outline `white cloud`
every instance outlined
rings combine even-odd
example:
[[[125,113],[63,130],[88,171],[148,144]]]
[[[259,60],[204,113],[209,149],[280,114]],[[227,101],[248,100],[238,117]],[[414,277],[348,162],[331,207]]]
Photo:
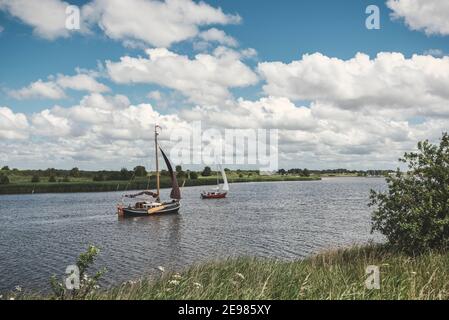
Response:
[[[430,55],[436,57],[442,57],[444,56],[444,52],[440,49],[427,49],[429,50],[425,50],[423,54],[426,55]]]
[[[394,12],[391,14],[394,19],[404,19],[406,25],[413,30],[423,31],[428,35],[438,34],[439,35],[449,35],[449,2],[445,0],[387,0],[387,6]]]
[[[230,47],[234,47],[238,46],[238,44],[237,40],[230,36],[226,35],[227,34],[223,31],[215,28],[212,28],[207,30],[200,33],[199,36],[200,39],[210,42],[217,42],[223,45],[225,45]]]
[[[24,139],[28,138],[28,121],[25,115],[21,113],[15,113],[10,109],[6,107],[0,107],[0,139]]]
[[[147,96],[149,99],[153,99],[157,101],[158,101],[162,99],[162,93],[160,91],[156,90],[149,92]]]
[[[42,0],[38,1],[32,0],[0,0],[0,10],[4,10],[13,16],[18,18],[24,23],[30,25],[33,29],[34,33],[39,36],[51,40],[60,37],[69,37],[69,30],[65,28],[66,14],[66,9],[69,3],[58,0]]]
[[[0,25],[0,32],[1,34],[4,30],[4,27]]]
[[[234,51],[222,48],[218,48],[213,55],[205,54],[197,54],[193,60],[186,56],[180,55],[163,48],[145,50],[150,58],[135,58],[127,56],[121,57],[119,62],[106,61],[106,67],[111,79],[117,83],[151,83],[178,90],[188,97],[191,102],[202,104],[216,104],[232,97],[228,88],[243,87],[255,84],[258,80],[256,75],[250,68],[240,61],[240,55]]]
[[[153,46],[164,47],[169,47],[171,44],[189,39],[195,37],[199,32],[199,27],[214,24],[222,24],[222,25],[240,22],[241,18],[237,15],[232,15],[226,14],[219,8],[215,8],[203,2],[198,3],[190,0],[168,0],[164,1],[146,0],[129,0],[125,2],[120,0],[95,0],[83,7],[83,15],[92,24],[97,23],[109,38],[120,40],[135,40],[142,41]]]
[[[67,88],[73,90],[93,92],[106,92],[111,90],[103,84],[99,82],[91,76],[87,74],[76,74],[78,75],[70,76],[62,75],[58,75],[56,82],[59,86],[65,89]]]
[[[58,74],[55,80],[53,76],[48,77],[53,80],[44,82],[40,79],[37,81],[32,83],[28,86],[17,90],[13,90],[9,92],[11,96],[19,100],[40,98],[56,100],[66,98],[66,95],[63,89],[68,89],[91,92],[106,92],[111,90],[106,86],[98,82],[92,75],[79,73],[73,76],[69,76]]]
[[[45,82],[39,79],[38,81],[32,83],[28,86],[18,90],[11,91],[10,94],[13,97],[20,100],[27,99],[41,98],[46,99],[53,99],[55,100],[65,98],[66,96],[63,90],[55,83],[51,81]]]
[[[408,59],[399,53],[379,53],[376,58],[370,59],[368,55],[358,53],[354,58],[347,60],[327,57],[319,53],[304,55],[301,60],[291,62],[287,64],[280,62],[267,62],[259,64],[258,69],[261,75],[266,81],[263,89],[266,94],[285,97],[295,100],[329,101],[336,104],[341,108],[352,110],[361,109],[369,109],[379,113],[385,110],[401,110],[409,116],[424,115],[449,116],[449,95],[446,89],[449,85],[449,57],[437,58],[430,56],[414,55]]]

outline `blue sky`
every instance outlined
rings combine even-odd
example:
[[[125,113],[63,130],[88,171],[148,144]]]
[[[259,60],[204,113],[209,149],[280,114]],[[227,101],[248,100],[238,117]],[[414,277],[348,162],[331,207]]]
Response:
[[[222,27],[226,32],[237,39],[242,46],[257,49],[259,61],[279,61],[288,62],[299,58],[302,54],[320,52],[326,55],[343,59],[351,58],[358,52],[363,52],[373,56],[382,51],[402,52],[406,56],[436,48],[449,53],[449,43],[445,37],[439,36],[429,37],[420,32],[411,31],[399,21],[391,21],[389,16],[392,11],[385,6],[385,1],[362,1],[358,0],[336,1],[310,1],[284,0],[280,2],[248,0],[244,1],[217,1],[206,1],[215,7],[221,7],[224,12],[239,14],[243,19],[241,24]],[[1,45],[0,56],[1,65],[0,82],[3,88],[20,88],[37,79],[45,79],[50,75],[59,73],[73,74],[76,68],[95,69],[98,63],[107,60],[117,60],[121,56],[142,54],[141,50],[124,48],[120,42],[111,40],[99,33],[88,37],[77,35],[70,38],[50,41],[33,36],[31,28],[5,12],[0,12],[0,23],[5,29],[0,38]],[[21,112],[33,112],[48,107],[51,102],[47,100],[29,101],[14,101],[3,91],[0,97],[0,105],[8,105]],[[369,30],[365,28],[365,10],[368,4],[377,4],[381,10],[381,30]],[[130,95],[131,100],[141,101],[148,90],[149,85],[132,87],[114,87],[114,91]],[[196,54],[189,41],[174,46],[175,50],[191,56]],[[256,95],[259,88],[251,87],[238,91],[243,94]],[[89,1],[71,1],[70,3],[82,6]],[[75,100],[69,98],[59,103],[69,105]],[[77,99],[81,95],[76,93],[72,95]],[[254,65],[257,61],[249,61]]]
[[[303,55],[318,53],[326,57],[347,61],[355,57],[358,52],[366,53],[373,61],[379,52],[402,53],[407,61],[413,54],[422,55],[431,52],[435,59],[441,59],[449,50],[446,31],[426,32],[426,20],[415,26],[403,22],[407,19],[414,22],[414,13],[404,3],[402,19],[391,19],[392,9],[382,0],[362,1],[358,0],[330,1],[289,0],[279,1],[230,1],[208,0],[207,5],[214,10],[221,8],[223,14],[228,15],[228,22],[215,22],[197,25],[197,35],[170,43],[165,49],[178,55],[186,56],[193,61],[198,53],[213,55],[214,50],[220,45],[212,41],[202,50],[197,48],[199,33],[215,27],[239,42],[237,46],[229,49],[240,53],[249,48],[256,50],[258,55],[237,59],[255,75],[261,75],[259,66],[264,63],[281,63],[287,65],[294,61],[301,61]],[[68,109],[78,104],[90,91],[63,87],[65,96],[58,99],[41,97],[18,98],[12,92],[28,87],[39,79],[45,82],[52,81],[59,75],[72,76],[78,73],[95,73],[94,79],[111,90],[101,93],[106,96],[122,95],[128,98],[130,104],[151,103],[153,109],[162,115],[171,115],[193,108],[197,105],[203,106],[203,102],[191,97],[185,90],[153,80],[149,81],[119,80],[104,70],[106,61],[118,63],[121,57],[148,57],[144,50],[165,47],[146,39],[130,36],[131,40],[139,42],[138,49],[123,45],[127,36],[112,37],[95,22],[90,25],[90,34],[71,33],[67,36],[56,36],[51,39],[36,32],[40,22],[30,22],[26,14],[28,8],[8,6],[7,1],[0,1],[0,75],[0,106],[10,109],[15,114],[23,114],[33,127],[33,116],[58,106]],[[273,75],[262,74],[257,81],[252,80],[250,75],[245,85],[229,84],[223,89],[230,92],[233,101],[240,99],[254,101],[269,96],[283,96],[274,89]],[[285,93],[285,97],[298,107],[310,107],[310,103],[329,102],[329,97],[315,97],[312,93],[296,92]],[[380,8],[381,30],[369,30],[365,27],[366,7],[373,4]],[[393,156],[374,162],[364,162],[356,156],[349,165],[361,167],[376,165],[384,168]],[[429,115],[411,111],[403,120],[412,125],[425,123]],[[47,159],[31,165],[25,158],[3,156],[0,160],[11,161],[19,166],[41,166]],[[314,159],[320,162],[319,153],[310,152],[305,160],[301,160],[301,165],[313,167]],[[76,159],[54,159],[54,165],[64,166],[74,164]],[[346,160],[325,161],[316,166],[329,166],[346,165]],[[164,96],[163,103],[147,96],[152,91],[158,91]],[[74,5],[82,7],[92,1],[68,1]],[[44,136],[35,139],[39,141],[55,141],[55,137]],[[233,14],[241,17],[241,23],[229,22]],[[45,0],[51,5],[68,4],[58,0]],[[335,98],[333,104],[338,100],[344,110],[350,102],[341,103],[341,97]],[[11,145],[18,145],[18,141],[7,141]],[[86,161],[85,166],[91,167],[95,165]],[[142,4],[141,0],[135,0],[136,6]],[[44,11],[42,15],[42,24],[46,18]],[[124,13],[122,23],[128,18]],[[412,145],[410,136],[407,145]],[[418,5],[422,0],[414,0]],[[423,106],[417,105],[415,111]],[[434,9],[442,14],[447,13]]]

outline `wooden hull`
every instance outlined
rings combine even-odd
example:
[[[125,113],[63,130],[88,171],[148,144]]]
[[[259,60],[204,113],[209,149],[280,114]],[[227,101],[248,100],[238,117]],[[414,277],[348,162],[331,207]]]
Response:
[[[219,199],[226,198],[227,193],[215,193],[213,194],[201,194],[201,198],[204,199]]]
[[[164,203],[159,207],[149,209],[133,208],[134,207],[119,208],[119,215],[125,217],[136,217],[156,215],[169,214],[175,214],[179,212],[180,206],[180,202],[175,202],[171,203]]]

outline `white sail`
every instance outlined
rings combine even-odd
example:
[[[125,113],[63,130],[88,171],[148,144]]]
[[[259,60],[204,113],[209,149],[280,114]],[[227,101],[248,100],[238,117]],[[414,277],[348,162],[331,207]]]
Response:
[[[222,188],[221,188],[222,190],[227,192],[228,190],[229,192],[229,185],[228,183],[226,174],[222,166],[220,164],[219,167],[221,171],[222,177],[224,182]]]

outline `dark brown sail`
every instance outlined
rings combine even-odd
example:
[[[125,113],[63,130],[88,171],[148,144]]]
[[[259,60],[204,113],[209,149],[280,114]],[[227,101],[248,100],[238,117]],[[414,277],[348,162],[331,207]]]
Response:
[[[179,186],[177,180],[175,172],[174,172],[170,162],[163,150],[159,147],[160,150],[162,154],[167,167],[170,175],[171,176],[172,186],[170,197],[172,199],[180,200],[181,198],[181,194]]]

